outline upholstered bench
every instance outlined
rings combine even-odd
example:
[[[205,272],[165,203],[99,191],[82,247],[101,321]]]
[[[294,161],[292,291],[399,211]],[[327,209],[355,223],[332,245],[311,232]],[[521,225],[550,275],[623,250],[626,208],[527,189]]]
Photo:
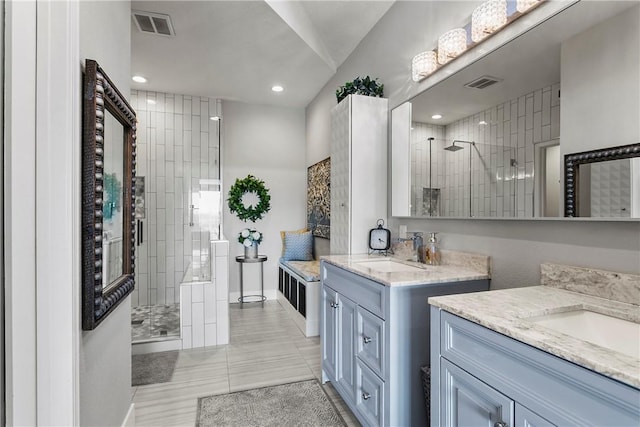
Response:
[[[307,337],[319,335],[320,303],[320,266],[319,261],[288,261],[281,259],[279,263],[279,286],[278,299],[298,327]]]

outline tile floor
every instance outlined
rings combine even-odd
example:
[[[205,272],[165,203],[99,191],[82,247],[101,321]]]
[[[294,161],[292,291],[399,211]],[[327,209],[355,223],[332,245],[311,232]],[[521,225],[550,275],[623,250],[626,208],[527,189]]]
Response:
[[[231,337],[229,345],[180,351],[173,377],[169,383],[132,387],[133,400],[136,407],[136,426],[195,426],[198,397],[231,392],[316,378],[321,377],[319,337],[306,338],[294,324],[277,301],[266,301],[263,308],[260,304],[246,304],[242,310],[238,304],[230,304]],[[328,382],[324,388],[349,426],[360,425]]]
[[[139,342],[151,339],[167,337],[180,337],[180,310],[179,303],[164,305],[140,306],[132,307],[131,317],[132,337],[132,342]]]

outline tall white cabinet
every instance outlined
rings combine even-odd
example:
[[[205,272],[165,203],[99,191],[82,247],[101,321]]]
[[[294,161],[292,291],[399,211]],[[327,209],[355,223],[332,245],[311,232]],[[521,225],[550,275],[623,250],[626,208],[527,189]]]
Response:
[[[387,143],[388,99],[358,95],[350,95],[331,110],[331,223],[330,254],[355,254],[367,252],[369,230],[375,227],[377,219],[386,219],[387,211]]]

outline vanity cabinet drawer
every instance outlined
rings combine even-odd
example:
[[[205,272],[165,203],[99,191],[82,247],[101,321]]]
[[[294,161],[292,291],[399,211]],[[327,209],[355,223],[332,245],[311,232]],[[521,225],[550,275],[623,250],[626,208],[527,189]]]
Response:
[[[386,302],[389,288],[381,284],[354,274],[335,266],[323,262],[322,275],[323,282],[338,292],[353,300],[358,301],[358,304],[382,319],[386,319]]]
[[[356,406],[357,410],[368,426],[382,426],[384,418],[384,382],[359,359],[357,361],[357,383]]]
[[[383,378],[385,377],[385,372],[384,368],[385,364],[384,356],[385,342],[385,322],[381,319],[361,307],[357,307],[357,346],[356,348],[357,356],[378,375]]]

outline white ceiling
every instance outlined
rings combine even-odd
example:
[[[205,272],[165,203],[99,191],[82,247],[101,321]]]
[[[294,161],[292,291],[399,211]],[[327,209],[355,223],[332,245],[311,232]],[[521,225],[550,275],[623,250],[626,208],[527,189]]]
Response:
[[[146,0],[132,2],[132,9],[170,15],[176,34],[174,38],[141,33],[132,20],[132,46],[131,73],[145,76],[149,81],[145,84],[131,82],[134,89],[202,96],[260,104],[297,107],[305,107],[321,89],[364,37],[392,5],[394,1],[355,1],[351,0],[333,1],[180,1]],[[285,89],[282,93],[273,93],[270,88],[276,84],[282,85]]]

